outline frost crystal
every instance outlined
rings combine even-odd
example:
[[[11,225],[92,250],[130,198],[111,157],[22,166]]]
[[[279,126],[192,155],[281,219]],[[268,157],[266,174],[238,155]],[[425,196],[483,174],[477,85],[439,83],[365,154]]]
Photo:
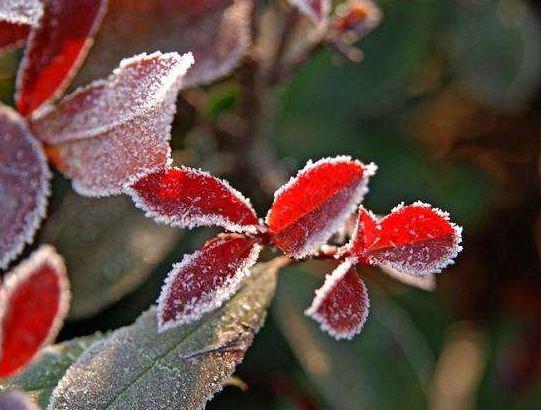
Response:
[[[0,291],[0,377],[6,377],[16,372],[24,366],[38,353],[41,348],[55,338],[68,311],[70,298],[69,287],[64,261],[51,246],[44,245],[7,275]]]
[[[102,27],[90,52],[86,63],[77,77],[76,84],[81,85],[108,74],[124,56],[159,50],[163,52],[193,52],[197,64],[187,73],[183,87],[191,87],[211,82],[229,74],[237,65],[246,52],[250,43],[249,16],[253,2],[248,0],[115,0],[110,2]]]
[[[285,252],[297,258],[302,258],[314,251],[316,247],[325,243],[345,222],[348,216],[353,213],[367,191],[368,178],[373,175],[377,169],[374,164],[365,165],[358,161],[353,161],[348,155],[319,160],[315,163],[309,161],[305,168],[275,193],[275,200],[267,216],[266,221],[272,234],[275,245]]]
[[[49,189],[50,174],[41,146],[32,136],[27,128],[23,118],[6,106],[0,106],[0,239],[0,268],[5,269],[9,263],[23,250],[25,243],[30,243],[45,214]]]
[[[105,11],[106,0],[48,0],[44,3],[44,11],[38,26],[31,30],[21,65],[17,77],[17,91],[15,97],[17,108],[24,115],[29,115],[40,106],[57,97],[65,88],[81,64],[92,42],[92,38],[97,30]]]
[[[140,179],[127,191],[132,197],[137,207],[143,209],[147,216],[154,218],[158,222],[185,228],[192,228],[198,226],[221,226],[230,231],[255,233],[257,229],[258,218],[249,201],[225,181],[216,178],[205,172],[185,167],[179,168],[170,168],[150,174]]]
[[[337,339],[350,339],[360,332],[368,315],[369,307],[369,301],[366,287],[353,267],[358,262],[354,259],[347,259],[334,270],[331,274],[326,277],[324,285],[317,291],[311,306],[305,313],[320,323],[322,329]]]
[[[462,228],[449,221],[448,214],[421,202],[417,202],[409,206],[399,205],[388,215],[378,222],[372,221],[366,212],[360,211],[358,230],[348,248],[353,256],[365,257],[369,263],[383,265],[408,274],[421,275],[440,272],[444,267],[448,266],[462,249],[460,245]],[[363,246],[358,245],[362,242]]]
[[[43,13],[43,8],[40,0],[3,0],[0,4],[0,20],[7,21],[5,22],[21,25],[25,25],[36,26],[38,23]]]
[[[296,7],[304,14],[308,17],[316,24],[326,24],[328,16],[331,6],[330,0],[288,0],[292,5]]]
[[[260,250],[260,246],[256,239],[237,234],[223,234],[206,243],[203,248],[190,255],[186,255],[180,263],[174,265],[165,282],[158,303],[158,318],[160,331],[190,323],[198,319],[204,314],[220,307],[239,287],[242,280],[250,274],[249,268],[253,266],[257,260]]]
[[[97,81],[67,97],[56,106],[44,110],[31,124],[38,137],[52,146],[49,150],[51,159],[66,176],[72,179],[74,189],[82,195],[101,196],[120,193],[126,187],[142,176],[166,166],[170,160],[170,150],[169,143],[171,123],[176,108],[175,101],[183,76],[194,61],[190,53],[180,57],[177,53],[164,54],[157,52],[150,55],[143,54],[124,60],[109,79]]]

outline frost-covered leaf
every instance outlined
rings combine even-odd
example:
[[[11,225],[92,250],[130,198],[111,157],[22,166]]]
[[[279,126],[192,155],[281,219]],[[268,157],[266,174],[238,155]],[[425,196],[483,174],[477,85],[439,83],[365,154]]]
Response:
[[[250,43],[249,26],[252,0],[111,0],[102,26],[84,66],[75,81],[78,86],[108,74],[118,63],[121,58],[143,52],[165,51],[193,52],[196,62],[194,66],[187,74],[183,87],[190,87],[211,82],[229,74],[244,55]]]
[[[106,8],[106,0],[43,0],[44,11],[38,25],[30,33],[24,55],[17,78],[17,90],[15,98],[18,110],[24,115],[29,115],[45,103],[59,96],[65,88],[82,62],[92,42],[92,38],[98,28]]]
[[[46,347],[42,351],[38,359],[19,374],[5,379],[0,379],[0,392],[4,392],[13,389],[18,389],[26,392],[40,405],[44,408],[47,406],[53,389],[69,367],[92,343],[105,337],[100,333],[92,335],[74,339],[58,344]]]
[[[331,6],[331,0],[288,0],[292,5],[296,7],[304,14],[308,17],[316,24],[326,24]]]
[[[423,409],[428,407],[426,392],[434,363],[432,352],[425,339],[408,313],[390,298],[375,289],[370,291],[371,307],[370,318],[365,324],[361,334],[350,341],[338,342],[321,331],[317,323],[302,314],[303,310],[313,298],[313,290],[320,283],[319,274],[313,275],[304,264],[289,267],[281,271],[278,290],[273,305],[273,316],[307,375],[314,383],[325,402],[322,408],[369,410]]]
[[[54,245],[64,257],[69,273],[72,296],[72,302],[69,315],[70,319],[79,319],[92,316],[139,287],[177,243],[182,231],[176,229],[158,225],[141,214],[125,196],[95,199],[82,197],[71,192],[63,200],[60,206],[44,225],[40,240]]]
[[[190,255],[185,255],[182,262],[175,264],[169,273],[161,292],[158,309],[158,319],[160,331],[190,323],[198,319],[206,313],[215,310],[234,294],[239,287],[242,280],[250,274],[250,269],[256,262],[261,248],[257,239],[238,234],[222,234],[208,241],[201,249]]]
[[[230,231],[243,232],[241,231],[255,232],[258,218],[249,201],[240,193],[231,187],[227,182],[214,177],[208,173],[185,167],[179,168],[168,168],[148,175],[140,179],[127,191],[132,197],[136,205],[145,211],[147,216],[154,218],[158,222],[185,228],[191,228],[197,226],[221,226]]]
[[[401,205],[393,209],[391,213],[379,221],[370,213],[361,208],[356,232],[347,248],[350,254],[366,259],[369,263],[383,265],[408,274],[421,275],[440,272],[444,268],[449,265],[462,249],[460,245],[462,228],[449,221],[448,214],[421,202],[417,202],[408,206]]]
[[[18,391],[8,391],[10,392],[0,393],[0,409],[5,410],[40,410],[40,407],[26,394],[22,392]]]
[[[158,333],[157,309],[153,308],[144,314],[132,325],[116,331],[103,341],[95,344],[83,354],[67,372],[54,391],[50,404],[55,410],[70,409],[124,409],[129,408],[152,409],[201,409],[230,377],[235,367],[242,359],[254,336],[263,322],[266,310],[274,294],[277,270],[283,263],[279,260],[256,266],[251,276],[243,282],[241,290],[219,309],[190,325]]]
[[[0,377],[5,377],[13,374],[31,361],[41,348],[55,338],[68,311],[70,298],[69,287],[65,266],[63,260],[51,246],[43,245],[5,277],[0,292]]]
[[[45,213],[49,188],[50,173],[41,146],[30,133],[23,118],[6,106],[0,105],[0,269],[4,269],[23,249],[25,243],[30,243]]]
[[[0,4],[0,20],[15,24],[23,25],[36,26],[38,23],[43,13],[43,7],[40,0],[3,0]]]
[[[412,275],[392,268],[384,265],[378,265],[379,268],[390,277],[395,280],[400,282],[406,285],[418,288],[427,291],[435,291],[437,284],[435,275],[431,273],[420,276],[418,275]]]
[[[171,122],[176,109],[175,100],[184,75],[193,62],[191,54],[181,56],[176,53],[164,54],[157,52],[150,55],[144,54],[123,60],[108,80],[99,80],[67,97],[56,106],[43,111],[32,123],[33,130],[40,139],[52,146],[49,150],[50,156],[57,167],[68,177],[72,179],[74,189],[82,195],[101,196],[120,193],[124,187],[142,175],[162,168],[168,164],[170,153],[169,145]]]
[[[276,246],[285,252],[297,258],[301,258],[311,253],[318,246],[323,244],[343,225],[347,218],[356,208],[367,191],[368,178],[373,175],[376,169],[374,164],[365,165],[346,156],[339,156],[320,160],[315,163],[310,162],[293,178],[276,192],[273,204],[267,216],[266,221]]]
[[[341,263],[331,274],[326,277],[324,285],[316,291],[311,307],[306,310],[306,314],[321,324],[321,329],[337,339],[350,339],[360,332],[367,318],[369,309],[369,300],[366,286],[355,270],[355,260],[350,259]]]

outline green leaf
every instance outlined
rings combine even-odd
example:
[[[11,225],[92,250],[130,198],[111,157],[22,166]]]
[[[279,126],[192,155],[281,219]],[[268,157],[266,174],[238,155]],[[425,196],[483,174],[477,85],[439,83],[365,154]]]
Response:
[[[160,409],[182,408],[190,409],[201,408],[222,386],[229,379],[237,364],[241,361],[255,334],[264,321],[266,310],[274,294],[277,271],[281,265],[282,258],[272,262],[257,265],[238,293],[221,308],[205,316],[194,324],[157,333],[156,307],[152,308],[141,316],[134,324],[114,332],[105,341],[95,344],[82,355],[67,372],[58,385],[51,398],[50,407],[55,409],[116,409],[137,408]]]
[[[44,349],[36,361],[24,371],[12,377],[6,379],[0,380],[0,392],[16,389],[27,392],[31,397],[43,407],[47,405],[49,401],[51,393],[68,368],[82,353],[88,346],[94,342],[103,338],[102,334],[98,333],[94,335],[78,338],[62,343],[50,346]]]
[[[125,197],[114,197],[98,199],[83,198],[70,192],[64,199],[61,205],[45,226],[40,240],[54,245],[66,260],[72,291],[71,319],[80,319],[94,315],[137,288],[152,272],[157,265],[172,249],[182,233],[180,230],[156,224],[145,216]]]
[[[371,298],[371,312],[362,332],[351,341],[337,341],[321,331],[315,322],[304,316],[303,311],[309,306],[315,290],[322,284],[318,278],[309,275],[303,267],[286,269],[280,276],[280,284],[273,310],[277,314],[279,324],[299,361],[332,409],[369,409],[426,408],[426,388],[433,364],[432,355],[425,341],[406,313],[390,300],[379,296],[369,285],[369,294]]]

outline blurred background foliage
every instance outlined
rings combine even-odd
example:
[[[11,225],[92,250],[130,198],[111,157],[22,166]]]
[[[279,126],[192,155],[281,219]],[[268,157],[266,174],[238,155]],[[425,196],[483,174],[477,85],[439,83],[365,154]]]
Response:
[[[541,146],[541,3],[516,0],[379,0],[384,16],[383,24],[359,43],[365,58],[361,64],[348,62],[329,51],[320,51],[286,84],[277,89],[274,113],[265,122],[266,145],[290,174],[308,159],[345,153],[380,166],[365,204],[377,213],[387,213],[395,204],[420,199],[449,211],[454,220],[465,227],[464,251],[455,265],[438,278],[438,288],[432,293],[406,287],[371,271],[363,272],[370,283],[372,311],[363,333],[351,342],[335,342],[302,315],[314,290],[333,266],[316,261],[285,269],[280,275],[278,294],[265,324],[232,383],[209,404],[210,409],[423,409],[538,409],[541,398],[541,222],[540,204]],[[152,224],[122,198],[91,200],[74,196],[67,182],[56,174],[50,214],[39,240],[56,244],[67,259],[75,294],[70,323],[62,330],[62,340],[128,324],[155,299],[164,276],[172,262],[199,246],[212,232],[207,229],[180,232]],[[194,128],[195,113],[180,101],[180,113],[175,121],[173,141],[176,162],[194,165],[228,177],[234,186],[243,187],[234,170],[236,161],[225,142],[201,128]],[[235,76],[205,90],[209,97],[202,115],[211,120],[226,115],[239,104],[239,88]],[[0,99],[12,104],[13,79],[21,51],[14,51],[0,61]],[[253,199],[262,216],[273,197],[270,191]]]

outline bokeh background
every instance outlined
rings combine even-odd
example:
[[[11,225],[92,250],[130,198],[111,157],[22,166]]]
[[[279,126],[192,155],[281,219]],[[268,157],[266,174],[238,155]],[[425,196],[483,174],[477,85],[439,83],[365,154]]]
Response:
[[[540,209],[541,143],[541,3],[531,0],[379,0],[384,15],[383,24],[359,43],[365,58],[361,64],[349,62],[328,51],[319,52],[276,94],[275,112],[265,124],[266,145],[287,172],[293,173],[309,159],[345,153],[380,166],[364,204],[381,215],[402,201],[422,200],[447,210],[465,230],[464,249],[456,264],[440,275],[434,292],[415,290],[367,269],[362,272],[370,287],[371,313],[363,333],[352,341],[335,342],[302,314],[331,264],[311,261],[282,271],[278,291],[266,322],[231,383],[209,404],[210,409],[540,409],[541,397],[541,217]],[[123,198],[93,200],[77,197],[63,178],[56,174],[49,217],[40,234],[40,242],[53,242],[67,259],[75,295],[71,318],[60,337],[64,339],[130,324],[155,299],[170,264],[195,249],[213,233],[208,228],[187,232],[156,226]],[[193,113],[183,105],[174,124],[175,160],[231,177],[231,184],[243,187],[236,179],[227,143],[193,127]],[[239,85],[234,77],[205,90],[211,98],[205,114],[210,119],[233,110],[238,103]],[[16,50],[0,60],[0,98],[11,104],[14,75],[21,52]],[[262,216],[273,197],[270,193],[253,199]]]

